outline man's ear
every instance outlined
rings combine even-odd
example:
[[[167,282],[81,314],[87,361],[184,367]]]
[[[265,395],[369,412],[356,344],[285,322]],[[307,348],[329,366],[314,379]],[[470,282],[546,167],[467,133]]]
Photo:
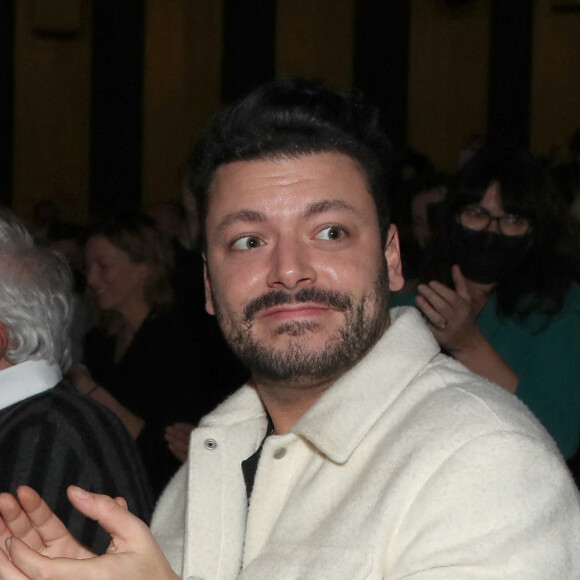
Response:
[[[385,248],[385,257],[388,265],[389,285],[390,291],[397,291],[403,288],[404,284],[404,280],[402,270],[402,264],[399,238],[397,229],[395,225],[391,225],[387,237]]]
[[[207,263],[207,259],[205,253],[202,254],[203,261],[204,277],[205,299],[205,303],[206,311],[211,315],[216,315],[211,288],[211,282]]]

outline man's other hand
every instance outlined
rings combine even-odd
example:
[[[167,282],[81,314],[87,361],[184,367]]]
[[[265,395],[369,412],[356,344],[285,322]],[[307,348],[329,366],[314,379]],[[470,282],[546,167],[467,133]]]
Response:
[[[75,580],[82,578],[88,580],[146,579],[173,580],[177,578],[145,523],[130,513],[123,499],[90,493],[72,485],[66,493],[74,507],[87,516],[99,522],[101,526],[111,534],[111,543],[104,556],[96,556],[77,542],[41,498],[30,488],[20,488],[18,494],[20,505],[7,494],[0,495],[0,512],[3,522],[0,526],[0,539],[6,539],[6,552],[10,560],[3,553],[0,559],[0,580],[44,579]]]
[[[10,537],[16,537],[23,541],[32,549],[44,555],[51,557],[88,558],[96,556],[92,552],[79,543],[69,532],[65,526],[44,501],[36,491],[27,486],[21,486],[17,491],[18,500],[8,493],[0,493],[0,548],[6,551],[5,542]]]

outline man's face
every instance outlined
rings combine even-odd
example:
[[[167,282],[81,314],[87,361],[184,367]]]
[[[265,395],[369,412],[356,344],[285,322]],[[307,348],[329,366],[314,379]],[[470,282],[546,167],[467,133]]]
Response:
[[[207,219],[206,307],[209,313],[216,314],[224,335],[236,353],[257,377],[278,381],[312,381],[336,376],[357,362],[376,342],[388,324],[388,291],[400,289],[403,283],[396,229],[391,227],[386,248],[382,249],[376,208],[361,170],[350,157],[335,153],[322,153],[291,159],[243,161],[223,165],[217,171],[212,184]]]

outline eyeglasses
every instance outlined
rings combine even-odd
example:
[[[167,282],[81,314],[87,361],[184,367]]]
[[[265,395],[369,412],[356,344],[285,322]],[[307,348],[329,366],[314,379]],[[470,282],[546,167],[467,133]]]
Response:
[[[470,205],[461,210],[458,215],[459,221],[464,227],[474,230],[481,231],[486,230],[490,225],[492,221],[497,221],[500,232],[505,235],[510,236],[518,236],[525,235],[530,229],[531,225],[530,221],[526,218],[517,214],[506,214],[499,216],[493,216],[484,208],[478,205]]]

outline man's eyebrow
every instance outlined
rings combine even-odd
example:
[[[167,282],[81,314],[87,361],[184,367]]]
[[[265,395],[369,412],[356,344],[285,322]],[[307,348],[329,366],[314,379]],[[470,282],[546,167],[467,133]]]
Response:
[[[266,216],[261,212],[256,210],[244,209],[227,214],[217,227],[220,231],[235,223],[261,223],[267,221]]]
[[[304,213],[304,217],[309,217],[329,211],[336,210],[342,210],[354,214],[359,213],[358,210],[344,201],[339,199],[327,199],[313,203],[307,207]]]

